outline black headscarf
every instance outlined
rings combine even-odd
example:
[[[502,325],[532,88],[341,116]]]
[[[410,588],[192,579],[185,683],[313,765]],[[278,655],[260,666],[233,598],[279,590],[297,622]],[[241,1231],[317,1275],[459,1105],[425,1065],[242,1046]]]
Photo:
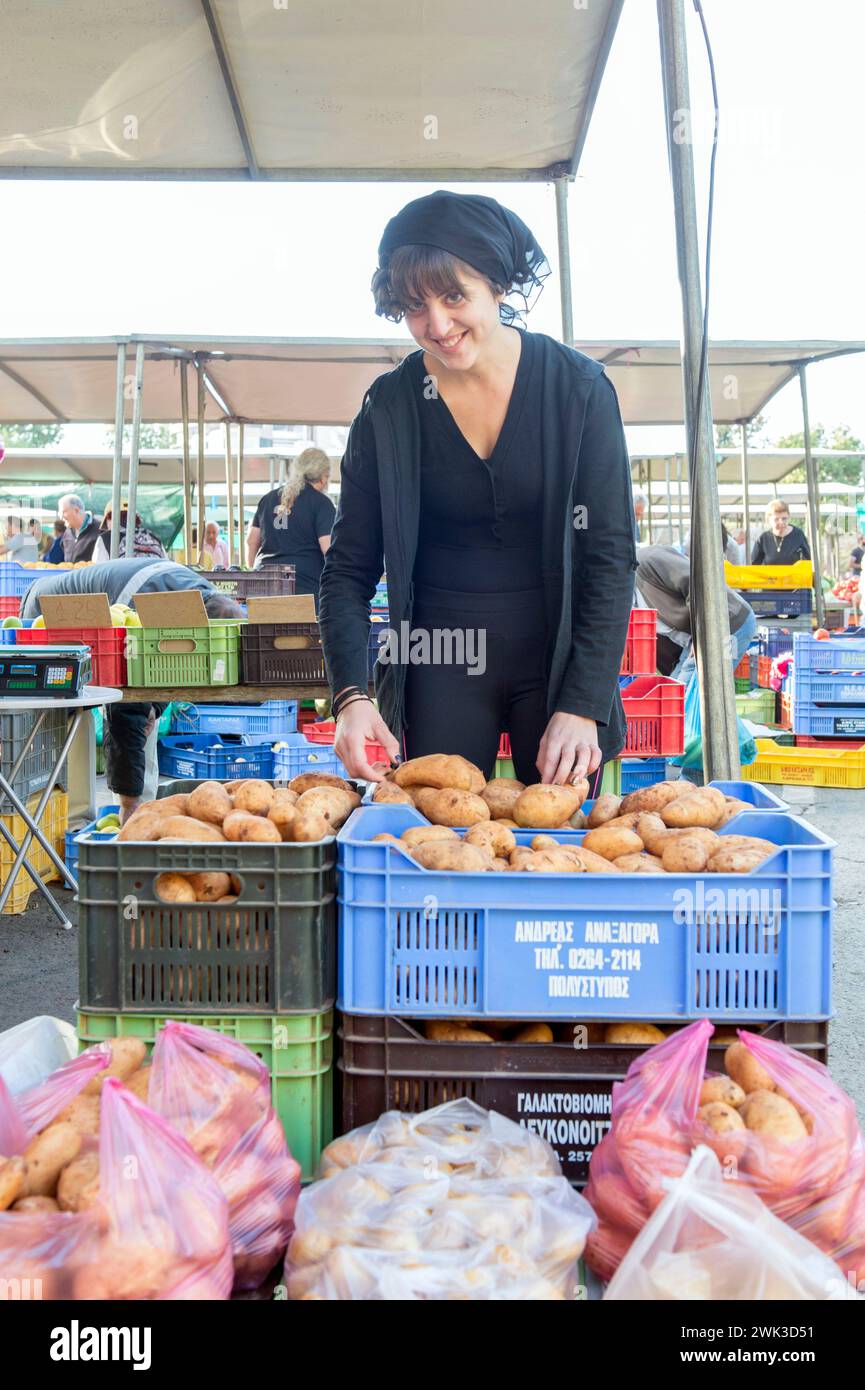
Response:
[[[411,201],[387,223],[378,250],[380,269],[386,270],[391,253],[407,245],[426,245],[448,252],[523,301],[521,308],[505,303],[500,306],[501,319],[507,323],[532,306],[550,270],[546,257],[530,230],[519,216],[490,197],[441,190]]]

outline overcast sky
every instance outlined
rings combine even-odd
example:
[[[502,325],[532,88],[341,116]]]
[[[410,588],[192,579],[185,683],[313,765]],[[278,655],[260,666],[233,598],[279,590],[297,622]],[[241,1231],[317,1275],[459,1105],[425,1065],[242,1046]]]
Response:
[[[128,333],[374,336],[396,331],[373,315],[368,285],[381,226],[398,207],[430,185],[63,184],[3,183],[4,265],[0,337]],[[865,20],[856,0],[704,0],[720,88],[721,120],[714,239],[711,333],[714,338],[865,338],[862,52]],[[570,204],[576,339],[679,337],[680,311],[662,111],[654,0],[627,0]],[[865,358],[854,358],[810,370],[811,421],[846,424],[865,438]],[[554,194],[547,186],[477,186],[509,203],[528,221],[552,260],[555,252]],[[712,122],[706,66],[698,23],[688,5],[692,88],[697,116],[696,160],[704,193]],[[769,411],[771,437],[802,427],[796,386],[783,391]],[[552,277],[530,319],[531,328],[559,334],[558,282]],[[633,447],[681,447],[680,434],[629,430]]]

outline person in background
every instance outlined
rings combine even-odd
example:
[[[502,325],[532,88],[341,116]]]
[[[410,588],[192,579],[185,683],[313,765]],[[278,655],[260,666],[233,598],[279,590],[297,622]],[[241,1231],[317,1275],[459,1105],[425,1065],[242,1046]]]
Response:
[[[129,603],[136,593],[200,590],[209,619],[240,619],[244,612],[235,601],[213,587],[206,578],[183,565],[153,557],[125,558],[42,576],[31,584],[21,600],[21,616],[24,621],[36,618],[41,613],[40,598],[44,595],[105,593],[110,604]],[[144,790],[148,738],[155,738],[163,706],[150,701],[112,704],[106,707],[104,745],[108,785],[120,801],[123,821],[128,818],[140,803]]]
[[[721,526],[722,548],[722,558],[728,562],[737,565],[741,563],[741,553],[739,545],[730,535],[722,521]],[[690,535],[684,544],[683,551],[684,555],[690,555],[691,544]]]
[[[141,516],[136,512],[133,556],[150,556],[166,560],[167,554],[160,540],[155,534],[145,527]],[[109,504],[105,511],[92,557],[94,563],[103,563],[111,559],[112,508]],[[126,558],[126,539],[128,523],[128,511],[124,505],[120,514],[120,535],[118,553],[118,558]]]
[[[865,556],[865,538],[861,534],[857,536],[857,544],[851,549],[849,560],[849,574],[856,577],[861,576],[863,556]]]
[[[693,650],[690,593],[690,561],[671,546],[642,547],[637,553],[638,562],[635,585],[636,606],[655,609],[657,613],[657,668],[660,673],[686,683],[696,666]],[[730,656],[734,670],[754,638],[757,628],[756,618],[748,603],[732,589],[726,588],[731,640]]]
[[[44,560],[47,552],[51,545],[52,539],[48,534],[44,532],[41,522],[36,518],[31,518],[28,524],[28,532],[32,537],[36,543],[38,556],[40,560]]]
[[[58,504],[58,511],[66,523],[66,531],[63,538],[64,560],[68,563],[73,563],[91,560],[100,530],[100,524],[91,511],[86,508],[83,499],[75,494],[69,494],[62,497]]]
[[[295,593],[313,594],[317,601],[324,560],[329,548],[336,511],[326,492],[330,474],[330,460],[322,449],[311,447],[304,450],[291,464],[284,486],[267,493],[260,501],[247,534],[247,561],[250,568],[259,569],[269,564],[293,564],[295,568]]]
[[[641,492],[636,492],[633,497],[634,511],[634,519],[635,541],[639,545],[641,541],[641,527],[647,504],[646,496]]]
[[[811,554],[807,538],[801,529],[790,524],[789,505],[781,499],[776,499],[768,504],[765,514],[766,529],[754,544],[751,556],[751,565],[791,565],[801,560],[811,560]]]
[[[20,516],[9,515],[7,519],[5,544],[0,544],[0,555],[6,556],[10,560],[21,564],[36,562],[39,558],[37,543],[29,529],[27,533],[22,532],[22,520]]]
[[[66,522],[61,518],[57,518],[54,522],[53,528],[54,532],[53,539],[47,552],[44,557],[46,562],[52,564],[59,564],[64,562],[63,538],[66,530]]]
[[[214,521],[209,521],[205,524],[204,539],[204,544],[199,554],[198,563],[200,567],[206,570],[227,568],[229,564],[229,556],[227,542],[220,537],[220,528],[218,523]]]

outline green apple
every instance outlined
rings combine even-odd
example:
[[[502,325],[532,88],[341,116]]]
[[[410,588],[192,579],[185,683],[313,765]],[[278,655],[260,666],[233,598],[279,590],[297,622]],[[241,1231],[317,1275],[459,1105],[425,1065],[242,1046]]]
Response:
[[[119,818],[116,814],[111,813],[98,820],[95,827],[97,831],[120,830],[120,823]]]
[[[9,616],[4,619],[2,625],[4,629],[14,629],[23,628],[24,624],[21,618],[17,616]]]

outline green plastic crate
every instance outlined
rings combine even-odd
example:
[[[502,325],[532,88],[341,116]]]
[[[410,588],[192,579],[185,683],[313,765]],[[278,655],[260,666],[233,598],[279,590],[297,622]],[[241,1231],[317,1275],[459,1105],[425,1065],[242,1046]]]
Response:
[[[239,680],[240,620],[211,620],[207,627],[181,628],[127,628],[127,684],[132,687],[200,687],[237,685]]]
[[[495,777],[500,778],[509,778],[513,779],[515,777],[514,764],[512,759],[496,758]]]
[[[751,687],[750,676],[744,677],[735,677],[735,691],[737,695],[747,693]]]
[[[291,1153],[300,1165],[304,1182],[314,1177],[321,1151],[333,1138],[333,1012],[308,1015],[229,1015],[225,1016],[116,1014],[80,1009],[76,1012],[78,1038],[81,1049],[114,1037],[131,1036],[143,1039],[150,1050],[161,1027],[170,1020],[209,1027],[242,1043],[258,1055],[271,1073],[273,1106],[283,1126]]]
[[[776,693],[772,690],[759,688],[749,689],[747,693],[740,693],[736,695],[736,706],[738,715],[759,724],[770,725],[774,723],[776,714]]]
[[[622,775],[621,759],[613,759],[604,764],[602,777],[601,794],[621,795]]]

